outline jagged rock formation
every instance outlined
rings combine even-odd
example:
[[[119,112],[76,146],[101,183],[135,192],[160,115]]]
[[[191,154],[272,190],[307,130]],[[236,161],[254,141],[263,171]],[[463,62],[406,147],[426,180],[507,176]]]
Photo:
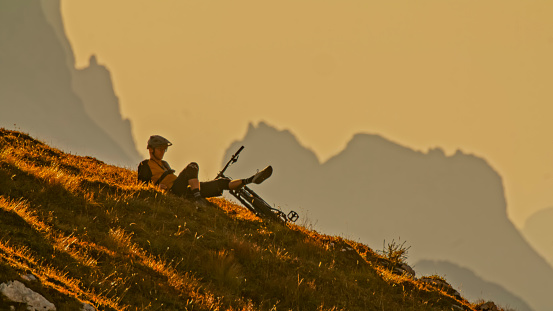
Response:
[[[66,36],[61,15],[60,0],[47,0],[41,2],[46,19],[53,28],[65,52],[68,65],[71,71],[73,88],[76,93],[82,101],[86,112],[93,120],[97,124],[115,141],[122,147],[127,155],[131,160],[132,164],[142,159],[137,151],[132,133],[130,120],[122,117],[120,110],[119,99],[115,93],[111,77],[111,74],[107,68],[98,63],[95,55],[91,55],[88,67],[80,69],[75,69],[75,58],[70,44]]]
[[[120,112],[118,98],[114,92],[110,73],[106,67],[98,64],[95,56],[91,56],[89,66],[85,68],[75,71],[73,75],[73,87],[82,100],[85,110],[95,123],[105,130],[109,136],[121,146],[133,163],[138,163],[141,159],[137,151],[132,134],[130,120],[123,118]]]
[[[239,164],[234,165],[228,172],[239,176],[270,163],[274,168],[274,174],[260,192],[268,201],[285,209],[294,209],[308,213],[308,218],[315,223],[315,227],[328,232],[357,238],[373,247],[383,246],[383,241],[404,240],[412,247],[409,256],[411,263],[426,259],[452,262],[470,269],[486,280],[499,284],[522,298],[535,310],[547,310],[549,303],[543,289],[553,289],[553,270],[525,241],[507,217],[505,197],[501,178],[485,160],[459,151],[447,157],[441,149],[434,149],[425,153],[412,150],[377,135],[363,134],[355,135],[344,150],[324,163],[319,163],[314,154],[300,145],[293,135],[286,131],[279,131],[261,122],[257,127],[251,126],[243,139],[229,146],[225,159],[241,145],[246,146]],[[416,269],[420,274],[428,272]]]
[[[48,8],[50,20],[54,21],[52,6],[59,8],[59,2],[48,1],[29,1],[0,1],[0,46],[0,99],[1,107],[0,126],[8,128],[16,127],[69,152],[92,155],[110,163],[134,166],[140,157],[136,150],[132,151],[134,143],[132,139],[128,142],[130,130],[128,121],[120,120],[121,127],[117,128],[103,127],[107,124],[98,125],[88,114],[82,99],[73,88],[74,77],[73,56],[71,51],[67,51],[68,47],[67,40],[60,40],[60,29],[61,19],[52,26],[46,18],[43,7]],[[108,117],[118,103],[111,98],[111,110],[107,111],[97,103],[98,98],[84,96],[88,106],[94,106],[103,111],[106,120],[120,119],[120,114]],[[105,94],[107,89],[113,90],[104,72],[103,76],[96,75],[96,82],[104,83],[102,89],[98,88],[98,92]],[[96,88],[97,85],[84,86],[94,78],[83,80],[80,76],[79,90]],[[116,141],[112,136],[118,137]]]

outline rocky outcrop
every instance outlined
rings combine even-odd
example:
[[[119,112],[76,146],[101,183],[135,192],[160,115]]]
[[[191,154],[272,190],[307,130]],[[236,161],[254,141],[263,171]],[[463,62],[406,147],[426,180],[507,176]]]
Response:
[[[10,300],[15,302],[24,303],[27,305],[27,310],[35,311],[45,311],[56,310],[55,306],[41,295],[35,292],[27,287],[22,283],[16,280],[17,281],[9,281],[9,282],[0,284],[0,292]]]
[[[23,303],[27,305],[27,310],[36,311],[52,311],[57,310],[56,306],[45,298],[40,294],[34,291],[18,280],[10,281],[0,284],[0,294],[4,295],[9,300],[16,303]],[[38,280],[33,274],[27,274],[25,275],[21,275],[21,279],[27,282],[38,282]],[[83,303],[79,311],[96,311],[95,307],[87,303]],[[16,310],[12,305],[11,309]]]

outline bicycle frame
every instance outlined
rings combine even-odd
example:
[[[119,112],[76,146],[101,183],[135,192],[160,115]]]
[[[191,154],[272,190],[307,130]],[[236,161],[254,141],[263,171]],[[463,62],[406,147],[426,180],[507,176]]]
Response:
[[[243,205],[260,218],[274,220],[272,221],[295,222],[298,220],[299,216],[296,211],[290,211],[287,215],[279,209],[274,208],[264,200],[255,192],[247,186],[244,186],[239,189],[230,191],[231,194]],[[238,151],[234,154],[221,171],[217,174],[216,178],[224,178],[231,179],[223,174],[229,166],[237,161],[240,153],[245,147],[241,146]]]

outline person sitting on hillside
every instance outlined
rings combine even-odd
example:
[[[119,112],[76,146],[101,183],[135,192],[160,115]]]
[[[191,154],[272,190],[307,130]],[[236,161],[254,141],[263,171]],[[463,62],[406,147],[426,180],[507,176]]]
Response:
[[[154,135],[149,138],[147,145],[147,149],[149,150],[150,158],[143,161],[139,164],[138,171],[138,180],[144,182],[150,182],[162,189],[183,197],[190,199],[194,199],[197,204],[201,206],[207,205],[205,198],[218,196],[222,195],[223,190],[236,190],[248,184],[252,183],[259,184],[271,176],[273,169],[269,166],[246,179],[239,179],[233,180],[222,178],[204,182],[198,182],[199,165],[195,162],[189,163],[181,172],[178,176],[174,174],[175,172],[163,158],[168,148],[173,144],[163,137],[158,135]]]

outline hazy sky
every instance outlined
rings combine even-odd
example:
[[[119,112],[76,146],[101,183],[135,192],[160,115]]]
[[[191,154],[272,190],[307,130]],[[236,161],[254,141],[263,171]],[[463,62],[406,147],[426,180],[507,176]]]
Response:
[[[223,153],[232,141],[242,138],[250,122],[264,121],[280,129],[289,129],[323,161],[342,150],[354,133],[374,133],[405,146],[425,152],[430,148],[440,147],[450,155],[458,149],[485,158],[503,178],[507,197],[509,217],[520,228],[528,216],[540,209],[553,206],[553,3],[549,0],[417,0],[372,1],[284,0],[274,1],[242,0],[224,1],[62,0],[62,12],[68,36],[74,50],[78,68],[85,67],[92,53],[111,71],[123,115],[132,121],[134,135],[140,149],[146,157],[145,142],[150,134],[162,134],[175,143],[166,159],[177,169],[194,160],[200,163],[203,178],[213,177],[219,168]]]

